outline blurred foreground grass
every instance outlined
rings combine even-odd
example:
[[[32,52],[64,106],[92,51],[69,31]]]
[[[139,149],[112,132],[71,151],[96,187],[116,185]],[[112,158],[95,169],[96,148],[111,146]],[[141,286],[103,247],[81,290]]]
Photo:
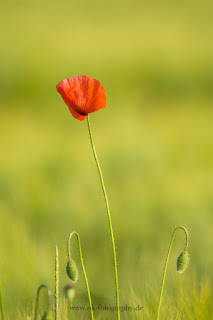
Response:
[[[30,310],[38,286],[43,282],[53,288],[54,276],[54,248],[57,241],[60,256],[61,286],[65,285],[66,241],[69,233],[74,230],[79,232],[94,303],[114,305],[114,289],[111,248],[105,209],[95,165],[92,157],[86,123],[73,119],[54,87],[62,79],[80,74],[89,75],[101,81],[107,92],[108,108],[90,116],[97,150],[103,170],[110,201],[118,255],[121,305],[138,302],[144,306],[144,319],[150,319],[156,310],[164,262],[173,228],[181,223],[189,230],[191,260],[189,269],[183,275],[175,274],[174,262],[184,245],[184,236],[177,233],[167,277],[164,304],[165,319],[180,319],[173,313],[187,305],[191,308],[188,312],[203,320],[212,318],[209,305],[212,296],[213,258],[211,252],[213,244],[212,230],[213,216],[213,150],[212,146],[213,130],[213,84],[212,5],[210,1],[200,1],[171,3],[121,2],[94,2],[71,3],[67,1],[57,2],[5,2],[2,6],[0,23],[2,48],[0,55],[1,70],[0,85],[1,100],[0,111],[0,274],[4,295],[5,308],[10,319],[18,318],[17,311]],[[77,292],[76,303],[87,304],[83,280],[81,275],[79,282],[75,285]],[[192,286],[198,287],[193,295],[191,290]],[[181,319],[188,319],[186,311]]]
[[[159,290],[163,265],[173,228],[181,223],[189,230],[191,260],[189,268],[184,275],[175,274],[174,262],[184,245],[184,234],[177,234],[166,284],[167,294],[173,296],[177,290],[190,288],[194,276],[200,281],[205,277],[209,277],[209,285],[211,291],[213,259],[210,253],[212,246],[212,190],[213,178],[211,138],[213,134],[212,121],[212,110],[206,107],[201,110],[181,109],[169,110],[162,107],[153,111],[145,111],[131,122],[129,116],[112,107],[91,116],[97,148],[104,172],[110,200],[118,254],[120,282],[123,304],[128,296],[129,286],[133,287],[138,296],[145,299],[146,285]],[[65,285],[66,242],[69,233],[74,230],[78,231],[81,237],[83,253],[94,300],[114,304],[113,278],[111,252],[106,215],[97,173],[91,153],[86,123],[75,121],[60,101],[61,114],[56,117],[43,111],[32,116],[32,112],[2,112],[0,135],[8,138],[1,141],[2,152],[0,177],[1,211],[1,272],[6,308],[10,312],[31,304],[37,287],[41,283],[48,283],[53,289],[54,255],[54,244],[58,243],[61,261],[61,284]],[[80,294],[85,294],[82,276],[76,287]],[[115,120],[119,118],[119,129]],[[9,120],[12,129],[8,130]]]

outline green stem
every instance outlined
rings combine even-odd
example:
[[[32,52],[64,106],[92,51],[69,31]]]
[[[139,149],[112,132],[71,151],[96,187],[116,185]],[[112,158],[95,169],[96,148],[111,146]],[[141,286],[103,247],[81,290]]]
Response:
[[[48,298],[48,308],[46,309],[50,309],[51,292],[50,291],[46,285],[42,285],[38,288],[35,302],[34,316],[34,320],[38,319],[37,318],[38,308],[39,297],[41,289],[43,288],[47,290]]]
[[[73,318],[73,312],[72,307],[72,303],[71,301],[69,305],[68,303],[68,308],[69,320],[72,320]]]
[[[179,229],[182,229],[184,231],[186,239],[185,245],[185,249],[183,250],[187,250],[188,246],[188,237],[189,239],[188,233],[185,227],[181,226],[179,226],[174,229],[170,243],[164,268],[163,276],[162,281],[160,294],[158,307],[157,320],[159,320],[161,304],[162,300],[163,292],[164,288],[165,280],[167,269],[169,259],[173,243],[176,231]]]
[[[5,319],[4,314],[4,309],[3,298],[1,286],[1,282],[0,285],[0,303],[1,315],[1,319],[4,320]]]
[[[67,245],[68,260],[71,260],[70,247],[70,241],[72,236],[75,235],[77,239],[79,250],[79,254],[82,267],[82,269],[85,281],[88,297],[90,309],[91,319],[94,320],[94,316],[93,313],[91,297],[88,281],[85,269],[83,260],[81,247],[80,238],[77,232],[72,232],[69,236],[68,238]]]
[[[114,237],[113,232],[111,217],[108,199],[106,191],[102,173],[98,159],[95,148],[91,130],[89,115],[87,115],[87,118],[88,128],[91,144],[94,156],[98,171],[100,179],[106,206],[108,220],[110,231],[112,245],[114,264],[115,283],[116,291],[117,313],[117,319],[120,320],[120,315],[119,298],[118,279],[117,265],[117,261],[116,254]]]
[[[55,320],[59,320],[59,264],[58,249],[56,244],[55,261]]]

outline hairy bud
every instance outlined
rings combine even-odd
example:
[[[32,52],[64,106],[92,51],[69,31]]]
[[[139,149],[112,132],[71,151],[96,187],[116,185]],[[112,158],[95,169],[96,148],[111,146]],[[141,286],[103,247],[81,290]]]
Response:
[[[182,273],[185,271],[188,265],[189,261],[189,255],[187,250],[184,250],[179,256],[177,260],[176,265],[177,272]]]
[[[74,261],[72,260],[68,260],[66,268],[66,271],[69,278],[74,282],[76,282],[78,279],[78,270],[76,265]]]

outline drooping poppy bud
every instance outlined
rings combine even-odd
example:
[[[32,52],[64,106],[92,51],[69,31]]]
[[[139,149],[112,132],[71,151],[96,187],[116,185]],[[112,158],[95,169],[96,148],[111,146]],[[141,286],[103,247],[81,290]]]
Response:
[[[70,111],[75,118],[82,121],[88,114],[104,108],[107,106],[106,101],[106,95],[105,90],[99,81],[92,78],[88,76],[76,76],[76,77],[65,79],[56,86],[57,90],[61,95],[64,101],[68,106]]]
[[[189,255],[187,250],[184,250],[179,256],[177,260],[176,265],[177,272],[182,273],[185,271],[188,265],[189,261]]]
[[[78,270],[76,265],[74,261],[72,260],[68,260],[66,268],[66,271],[69,278],[74,282],[76,282],[78,279]]]

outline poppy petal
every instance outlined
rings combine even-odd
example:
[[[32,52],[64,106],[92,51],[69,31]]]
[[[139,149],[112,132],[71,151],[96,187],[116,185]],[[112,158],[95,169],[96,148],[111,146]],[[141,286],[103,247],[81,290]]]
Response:
[[[87,76],[77,76],[72,78],[66,79],[60,82],[56,87],[59,93],[61,94],[64,101],[68,106],[71,112],[74,117],[80,120],[84,120],[86,115],[89,113],[94,112],[98,110],[106,107],[106,95],[105,91],[103,87],[99,81]]]
[[[84,115],[82,115],[78,113],[71,107],[69,107],[69,109],[73,116],[75,118],[82,121],[83,120],[87,117]]]
[[[64,101],[67,105],[69,109],[73,116],[74,117],[79,120],[81,120],[81,121],[85,119],[85,116],[82,115],[75,111],[72,106],[73,105],[66,93],[69,88],[69,82],[67,80],[69,79],[65,79],[56,86],[57,90],[61,95]]]

